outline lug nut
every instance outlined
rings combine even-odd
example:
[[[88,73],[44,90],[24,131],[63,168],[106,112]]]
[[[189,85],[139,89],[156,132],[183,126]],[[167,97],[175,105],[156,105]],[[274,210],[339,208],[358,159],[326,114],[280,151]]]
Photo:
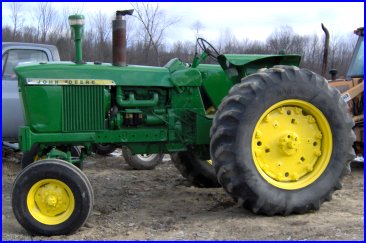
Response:
[[[262,132],[258,130],[259,131],[256,131],[255,137],[256,139],[260,139],[262,136]]]

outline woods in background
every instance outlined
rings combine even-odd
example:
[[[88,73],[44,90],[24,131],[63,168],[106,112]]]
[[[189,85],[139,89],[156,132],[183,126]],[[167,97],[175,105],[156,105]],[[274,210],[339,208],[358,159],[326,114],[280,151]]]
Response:
[[[66,8],[61,11],[54,8],[51,2],[40,2],[34,10],[25,9],[25,4],[14,2],[7,5],[11,12],[10,24],[2,26],[2,41],[44,43],[56,45],[59,49],[61,60],[74,60],[74,45],[70,35],[70,29],[68,23],[68,16],[75,13],[84,14],[86,20],[83,45],[83,57],[85,61],[91,61],[112,62],[112,47],[111,24],[114,14],[106,15],[100,11],[95,14],[84,13],[79,9],[72,9]],[[192,62],[195,50],[195,40],[187,41],[178,40],[171,44],[167,44],[165,38],[170,29],[180,21],[179,16],[171,18],[155,3],[130,3],[135,10],[133,17],[128,17],[127,24],[127,53],[128,63],[133,64],[161,66],[168,62],[172,57],[177,57],[186,62]],[[307,68],[321,74],[324,43],[324,36],[313,35],[299,35],[292,27],[285,25],[277,28],[270,33],[265,41],[251,40],[249,37],[239,41],[229,28],[223,31],[217,41],[208,39],[217,49],[221,53],[250,54],[275,54],[281,51],[302,55],[301,67]],[[348,36],[331,36],[329,49],[328,64],[328,70],[335,68],[340,76],[344,76],[350,62],[354,46],[357,38],[353,34],[351,29]],[[192,32],[192,36],[206,38],[201,33],[204,28],[204,23],[197,21],[190,25]],[[24,11],[33,11],[34,20],[33,24],[25,23],[23,16]],[[330,78],[328,72],[326,78]]]

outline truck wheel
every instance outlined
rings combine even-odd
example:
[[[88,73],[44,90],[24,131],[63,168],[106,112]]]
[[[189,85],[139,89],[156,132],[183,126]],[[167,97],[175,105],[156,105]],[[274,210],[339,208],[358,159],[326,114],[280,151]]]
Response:
[[[30,164],[35,161],[37,161],[41,159],[45,159],[44,155],[40,157],[38,156],[39,144],[35,144],[30,151],[23,153],[22,160],[21,158],[21,163],[22,169],[23,169]],[[70,148],[71,156],[75,157],[79,157],[81,156],[81,152],[79,148],[76,146],[71,146]],[[56,147],[60,150],[65,152],[66,150],[67,152],[67,147],[65,146],[59,146],[61,147]],[[82,170],[82,163],[80,164],[78,164],[77,167]]]
[[[226,191],[241,204],[255,213],[270,215],[287,215],[291,213],[304,213],[310,210],[317,210],[324,201],[331,200],[331,196],[334,191],[341,188],[341,178],[350,171],[349,163],[355,155],[352,147],[355,137],[352,128],[353,122],[347,111],[347,107],[337,90],[329,86],[324,78],[310,71],[296,67],[276,66],[244,78],[241,83],[233,86],[228,95],[224,99],[215,116],[211,132],[211,140],[210,149],[219,181]]]
[[[188,152],[179,152],[171,155],[172,161],[175,166],[182,175],[184,177],[190,182],[195,185],[201,187],[211,188],[216,187],[220,187],[220,183],[219,185],[214,168],[211,160],[202,160],[198,158],[191,152],[187,151]]]
[[[114,151],[115,151],[116,147],[114,144],[93,144],[92,146],[92,150],[93,152],[103,156],[107,156],[108,155]]]
[[[68,234],[80,228],[87,220],[91,212],[94,203],[92,187],[84,173],[73,165],[65,161],[56,159],[42,160],[32,163],[19,173],[14,183],[12,191],[12,206],[14,214],[19,223],[28,231],[33,234],[46,236]]]
[[[155,168],[162,160],[164,156],[164,154],[139,154],[133,155],[130,149],[126,147],[122,147],[122,154],[126,162],[132,167],[137,170],[150,170]]]

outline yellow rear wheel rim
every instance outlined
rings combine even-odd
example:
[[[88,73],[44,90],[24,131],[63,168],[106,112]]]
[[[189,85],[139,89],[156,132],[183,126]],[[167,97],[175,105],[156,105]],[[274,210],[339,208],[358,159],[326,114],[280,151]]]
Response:
[[[74,196],[70,188],[66,184],[59,180],[55,179],[43,179],[34,184],[29,191],[27,197],[27,206],[30,213],[33,217],[35,219],[41,223],[48,225],[56,225],[64,222],[70,217],[74,210],[75,206],[75,201]]]
[[[252,154],[255,166],[263,178],[272,185],[282,189],[293,190],[305,187],[317,180],[323,173],[329,162],[332,151],[332,135],[329,123],[321,111],[311,104],[302,100],[288,99],[277,103],[266,110],[257,123],[252,138]]]

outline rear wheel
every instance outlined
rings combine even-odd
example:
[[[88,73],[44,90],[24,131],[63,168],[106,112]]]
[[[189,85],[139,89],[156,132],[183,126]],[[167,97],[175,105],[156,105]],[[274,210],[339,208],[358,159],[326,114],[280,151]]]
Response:
[[[162,160],[164,156],[164,154],[137,154],[133,155],[130,149],[126,147],[122,147],[122,154],[126,162],[132,167],[137,170],[150,170],[155,168]]]
[[[330,199],[334,190],[341,188],[341,179],[349,170],[349,162],[354,157],[352,146],[355,137],[352,131],[353,122],[347,112],[346,105],[336,90],[328,86],[326,80],[318,75],[307,70],[283,66],[278,66],[247,77],[241,83],[234,86],[221,104],[215,117],[211,131],[211,154],[219,180],[227,192],[246,207],[254,212],[270,215],[277,214],[286,215],[292,213],[304,213],[310,210],[317,210],[323,202]]]
[[[83,172],[73,165],[65,161],[56,159],[42,160],[34,162],[21,171],[14,183],[12,193],[12,206],[14,214],[19,223],[28,231],[33,234],[42,235],[55,235],[68,234],[78,229],[85,223],[91,212],[94,201],[92,188],[89,181]]]
[[[180,152],[171,155],[173,163],[178,170],[188,181],[197,186],[202,187],[210,188],[215,187],[220,187],[220,183],[219,185],[214,168],[211,160],[204,160],[200,159],[190,151]]]

